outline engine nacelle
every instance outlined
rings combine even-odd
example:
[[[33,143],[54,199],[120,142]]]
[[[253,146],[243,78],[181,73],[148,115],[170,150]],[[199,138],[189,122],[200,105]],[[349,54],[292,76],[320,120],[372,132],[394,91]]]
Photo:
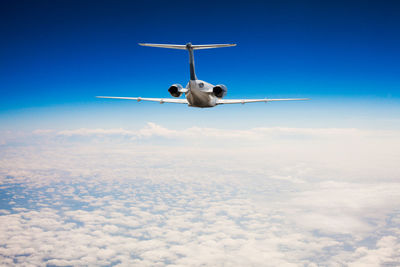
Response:
[[[216,97],[221,98],[223,98],[227,93],[227,87],[224,85],[220,84],[213,87],[213,93]]]
[[[173,85],[169,87],[168,92],[172,95],[170,96],[176,97],[180,97],[182,94],[181,89],[183,88],[182,85],[178,84],[173,84]]]

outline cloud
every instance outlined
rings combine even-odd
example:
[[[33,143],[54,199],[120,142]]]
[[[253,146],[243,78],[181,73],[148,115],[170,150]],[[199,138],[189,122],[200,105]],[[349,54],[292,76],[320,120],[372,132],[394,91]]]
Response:
[[[92,129],[80,128],[82,129],[68,130],[64,130],[57,132],[57,135],[66,136],[71,136],[78,135],[82,136],[101,135],[122,135],[122,136],[126,135],[131,136],[136,135],[136,132],[122,129]],[[33,132],[36,134],[42,134],[43,132],[44,131],[39,131],[37,130]]]
[[[351,265],[355,266],[400,265],[399,217],[400,193],[398,158],[399,137],[396,132],[336,129],[261,128],[242,130],[230,130],[193,127],[181,130],[170,129],[149,123],[145,128],[135,130],[113,129],[84,129],[57,131],[38,131],[9,139],[12,135],[8,134],[5,145],[1,146],[0,171],[0,195],[5,206],[0,210],[0,261],[6,265],[52,265],[189,266],[217,266],[221,265],[246,266]],[[183,144],[175,145],[176,140],[182,140]]]
[[[163,127],[154,123],[149,122],[144,128],[137,130],[128,130],[120,128],[116,129],[88,129],[84,128],[72,130],[66,130],[58,131],[56,134],[60,136],[104,136],[111,135],[130,136],[134,138],[162,137],[171,138],[232,138],[247,139],[269,137],[303,137],[339,137],[343,136],[348,137],[365,137],[372,136],[393,137],[397,137],[399,133],[396,131],[391,131],[363,130],[348,128],[290,128],[284,127],[254,128],[247,130],[218,129],[212,128],[207,128],[193,127],[181,130],[174,130]],[[51,133],[51,130],[35,130],[33,134],[44,134]]]

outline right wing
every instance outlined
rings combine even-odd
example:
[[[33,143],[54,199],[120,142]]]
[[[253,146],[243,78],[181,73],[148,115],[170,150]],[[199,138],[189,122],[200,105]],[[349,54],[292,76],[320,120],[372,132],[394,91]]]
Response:
[[[137,102],[144,101],[148,101],[159,102],[160,104],[165,103],[175,103],[184,104],[188,104],[188,102],[186,99],[182,99],[164,98],[151,98],[133,97],[122,97],[104,96],[95,96],[98,98],[118,99],[135,100],[139,101]]]
[[[306,100],[310,100],[307,98],[299,98],[281,99],[270,99],[264,98],[266,99],[219,99],[217,100],[217,104],[239,104],[252,103],[261,102],[280,101],[289,101]]]

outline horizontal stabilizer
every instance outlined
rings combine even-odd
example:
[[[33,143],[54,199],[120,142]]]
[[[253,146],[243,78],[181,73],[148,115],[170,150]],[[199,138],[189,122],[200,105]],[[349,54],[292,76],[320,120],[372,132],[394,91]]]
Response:
[[[186,50],[190,48],[190,46],[193,50],[204,49],[216,48],[229,47],[236,46],[236,44],[215,44],[197,45],[193,45],[189,43],[185,45],[167,44],[156,44],[144,43],[140,43],[138,44],[142,46],[155,47],[164,48],[177,49]]]
[[[139,45],[144,46],[153,47],[166,48],[175,49],[179,49],[186,50],[186,45],[182,45],[166,44],[155,44],[143,43],[139,43]]]
[[[192,47],[194,50],[203,49],[217,48],[230,47],[236,46],[236,44],[209,44],[207,45],[192,45]]]

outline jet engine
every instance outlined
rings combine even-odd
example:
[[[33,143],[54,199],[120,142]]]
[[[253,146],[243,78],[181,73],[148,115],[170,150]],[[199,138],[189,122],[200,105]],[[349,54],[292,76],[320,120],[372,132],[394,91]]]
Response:
[[[213,87],[213,93],[216,97],[221,98],[223,98],[227,93],[227,87],[224,85],[220,84]]]
[[[178,84],[172,84],[174,85],[170,86],[168,90],[170,94],[174,97],[180,97],[182,94],[181,89],[183,88],[182,85]]]

